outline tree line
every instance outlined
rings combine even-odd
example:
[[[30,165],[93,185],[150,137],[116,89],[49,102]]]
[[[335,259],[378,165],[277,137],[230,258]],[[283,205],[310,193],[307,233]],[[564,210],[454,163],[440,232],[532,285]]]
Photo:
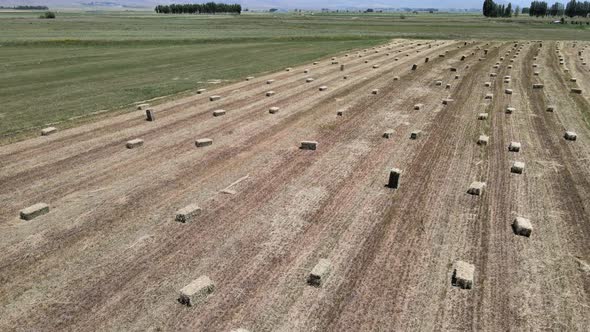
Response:
[[[167,14],[216,14],[220,13],[227,14],[240,14],[242,10],[241,5],[237,4],[227,4],[211,2],[201,4],[181,4],[159,5],[155,7],[156,13]]]
[[[590,14],[590,1],[584,1],[571,0],[565,5],[557,1],[550,7],[546,1],[532,1],[530,7],[522,8],[522,14],[527,14],[531,16],[541,17],[550,16],[564,16],[573,17],[577,16],[582,17],[588,17]],[[506,6],[497,4],[492,0],[484,0],[483,7],[483,15],[487,17],[511,17],[513,14],[517,16],[520,10],[517,6],[513,12],[511,2]]]
[[[50,9],[46,6],[30,6],[24,5],[26,6],[20,6],[8,7],[0,6],[0,9],[5,9],[22,10],[46,10]]]
[[[500,5],[496,3],[492,0],[485,0],[483,4],[483,15],[487,17],[511,17],[513,12],[511,2],[507,5]]]
[[[590,1],[583,1],[585,2],[580,1],[572,0],[566,5],[565,10],[565,15],[570,16],[568,17],[573,17],[577,16],[586,17],[590,14]]]
[[[548,6],[547,2],[543,1],[533,1],[528,9],[528,14],[531,16],[537,16],[535,17],[543,16],[547,16],[548,12]]]
[[[583,1],[570,0],[564,7],[563,3],[556,2],[549,8],[547,2],[541,1],[533,1],[530,8],[523,8],[523,14],[528,14],[531,16],[561,16],[576,17],[574,16],[587,17],[590,13],[590,1]]]

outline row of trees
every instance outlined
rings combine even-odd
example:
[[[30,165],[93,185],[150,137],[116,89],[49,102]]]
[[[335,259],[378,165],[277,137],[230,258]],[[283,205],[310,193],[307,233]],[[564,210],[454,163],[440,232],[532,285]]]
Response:
[[[547,1],[532,1],[530,7],[526,7],[522,9],[522,14],[527,14],[531,16],[541,17],[550,16],[563,16],[576,17],[574,16],[586,17],[590,17],[590,1],[584,1],[570,0],[564,7],[564,3],[556,2],[549,7]],[[506,6],[497,4],[492,0],[484,0],[483,7],[483,15],[487,17],[510,17],[514,14],[516,17],[519,13],[521,9],[517,6],[513,12],[511,2]]]
[[[548,6],[547,2],[543,1],[533,1],[527,13],[531,16],[537,16],[535,17],[543,16],[547,16],[548,10]]]
[[[492,0],[485,0],[483,4],[483,15],[487,17],[512,17],[512,5],[510,2],[507,6],[503,5],[498,5]]]
[[[548,11],[549,16],[563,16],[565,12],[565,8],[563,4],[561,3],[555,2],[549,9],[549,13]]]
[[[565,6],[561,2],[556,2],[549,7],[547,2],[543,1],[533,1],[530,8],[523,8],[523,14],[527,14],[538,17],[543,16],[563,16],[565,15],[571,17],[579,16],[584,17],[588,17],[590,14],[590,1],[583,1],[570,0]]]
[[[572,0],[566,5],[565,10],[565,15],[572,17],[579,16],[584,17],[588,17],[589,14],[590,16],[590,1],[583,1],[585,2],[580,1]]]
[[[159,5],[155,7],[156,13],[169,14],[216,14],[220,13],[229,14],[240,14],[242,10],[241,5],[237,4],[227,4],[211,2],[203,4],[181,4]]]
[[[46,6],[33,6],[23,5],[25,6],[20,6],[8,7],[0,6],[0,9],[6,9],[23,10],[46,10],[50,9]]]

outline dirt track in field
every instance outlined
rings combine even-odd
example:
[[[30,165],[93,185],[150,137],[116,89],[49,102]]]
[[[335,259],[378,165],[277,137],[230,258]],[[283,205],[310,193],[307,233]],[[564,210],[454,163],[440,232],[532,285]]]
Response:
[[[395,40],[382,47],[336,55],[336,65],[330,59],[257,78],[154,107],[157,121],[147,123],[142,110],[50,135],[0,147],[0,329],[21,331],[88,330],[228,331],[242,327],[250,331],[587,330],[590,325],[590,71],[582,59],[590,59],[590,48],[575,42],[484,42]],[[215,281],[216,289],[206,302],[189,309],[176,301],[180,289],[203,274]],[[475,265],[474,289],[464,290],[451,285],[452,265],[458,259]],[[321,258],[329,258],[333,270],[321,288],[306,285],[306,276]],[[39,202],[48,202],[52,211],[31,221],[19,220],[19,210]],[[194,202],[204,211],[193,223],[183,224],[173,221],[177,210]],[[531,238],[514,235],[511,224],[516,215],[531,219],[534,228]],[[402,169],[401,187],[395,191],[386,187],[390,167]],[[483,196],[469,196],[466,191],[473,180],[488,183]],[[308,151],[297,148],[302,140],[319,141],[318,151]],[[146,141],[141,148],[125,149],[125,142],[136,137]],[[509,172],[514,160],[527,163],[522,175]],[[194,140],[211,137],[214,145],[196,149]],[[570,143],[562,137],[566,130],[576,131],[578,140]],[[475,144],[481,133],[491,137],[487,147]],[[521,142],[521,152],[508,152],[509,143]],[[412,130],[423,130],[418,140],[408,139]],[[213,118],[213,110],[226,109],[227,115]],[[391,139],[381,137],[387,129],[395,130]],[[585,91],[580,95],[569,93],[577,85]],[[273,105],[281,108],[277,115],[267,112]],[[489,113],[488,120],[477,120],[478,113]],[[517,109],[512,115],[504,113],[508,105]],[[533,82],[545,84],[543,89],[532,89]],[[209,102],[211,95],[223,96],[219,101]],[[452,98],[450,105],[442,105],[443,98]],[[554,113],[545,111],[548,105],[555,105]],[[265,97],[270,89],[277,95]]]

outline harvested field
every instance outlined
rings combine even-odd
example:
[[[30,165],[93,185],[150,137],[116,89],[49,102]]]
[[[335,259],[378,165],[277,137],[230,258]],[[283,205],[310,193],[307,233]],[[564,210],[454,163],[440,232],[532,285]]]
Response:
[[[555,52],[556,42],[530,42],[464,41],[394,40],[358,58],[352,50],[346,61],[347,80],[327,57],[312,67],[315,81],[304,84],[310,63],[230,84],[153,106],[158,121],[148,122],[142,109],[69,129],[0,147],[0,306],[0,330],[51,331],[231,331],[239,328],[251,331],[525,331],[554,330],[585,331],[590,325],[590,280],[579,262],[590,262],[590,95],[570,93],[572,88],[590,90],[590,73],[578,58],[579,45],[561,41],[560,49],[571,72],[566,73]],[[28,221],[21,219],[20,211],[43,201],[50,207]],[[139,137],[147,142],[140,148],[127,150],[124,143]],[[515,161],[526,163],[526,171],[516,175],[509,171]],[[522,49],[509,71],[507,51]],[[511,94],[506,94],[500,78],[511,75]],[[498,80],[490,79],[489,69],[505,55],[496,72]],[[576,141],[565,140],[565,131],[576,133]],[[379,70],[371,70],[364,60],[380,64]],[[532,72],[533,60],[542,70],[537,77]],[[219,109],[229,110],[223,117],[210,116]],[[474,143],[479,136],[487,139],[485,147]],[[449,90],[436,85],[454,80]],[[269,79],[275,96],[267,99]],[[506,148],[520,142],[519,153]],[[460,68],[457,81],[449,68]],[[395,62],[386,52],[400,54]],[[486,121],[477,121],[478,114],[486,114]],[[514,223],[521,216],[532,222]],[[532,89],[533,84],[543,84],[543,89]],[[224,97],[210,103],[211,96]]]

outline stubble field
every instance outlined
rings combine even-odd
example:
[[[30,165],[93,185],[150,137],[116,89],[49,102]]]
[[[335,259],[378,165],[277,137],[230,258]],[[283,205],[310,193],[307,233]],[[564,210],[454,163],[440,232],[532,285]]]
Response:
[[[522,41],[422,40],[395,39],[377,47],[340,53],[318,61],[267,74],[152,106],[156,121],[146,121],[143,109],[0,147],[0,330],[157,330],[226,331],[243,327],[251,331],[586,330],[590,324],[590,125],[590,77],[586,42]],[[190,308],[177,302],[180,289],[204,274],[215,283],[215,289],[204,302]],[[472,290],[452,286],[453,265],[458,259],[475,265]],[[320,259],[328,259],[332,270],[319,288],[308,285],[306,278]],[[19,219],[19,210],[40,202],[48,203],[50,212],[27,222]],[[175,222],[176,211],[190,204],[198,204],[203,212],[190,223]],[[511,225],[516,216],[529,218],[534,228],[530,237],[516,236]],[[387,188],[389,170],[394,167],[402,171],[399,189]],[[482,196],[472,196],[466,192],[474,180],[487,183]],[[303,140],[318,141],[317,151],[298,148]],[[510,173],[515,160],[526,164],[523,174]],[[139,137],[144,146],[128,149],[125,142]],[[195,139],[212,138],[211,146],[195,147]],[[510,142],[521,142],[520,152],[508,151]],[[565,131],[576,131],[577,141],[565,140]],[[476,144],[480,135],[489,135],[488,145]],[[419,139],[410,139],[411,131],[422,130]],[[224,116],[213,116],[214,110],[226,110]],[[582,88],[582,94],[571,93],[571,88]],[[390,138],[382,137],[387,130],[394,130]],[[487,119],[478,120],[479,113],[487,113]],[[281,108],[271,115],[270,107]]]

